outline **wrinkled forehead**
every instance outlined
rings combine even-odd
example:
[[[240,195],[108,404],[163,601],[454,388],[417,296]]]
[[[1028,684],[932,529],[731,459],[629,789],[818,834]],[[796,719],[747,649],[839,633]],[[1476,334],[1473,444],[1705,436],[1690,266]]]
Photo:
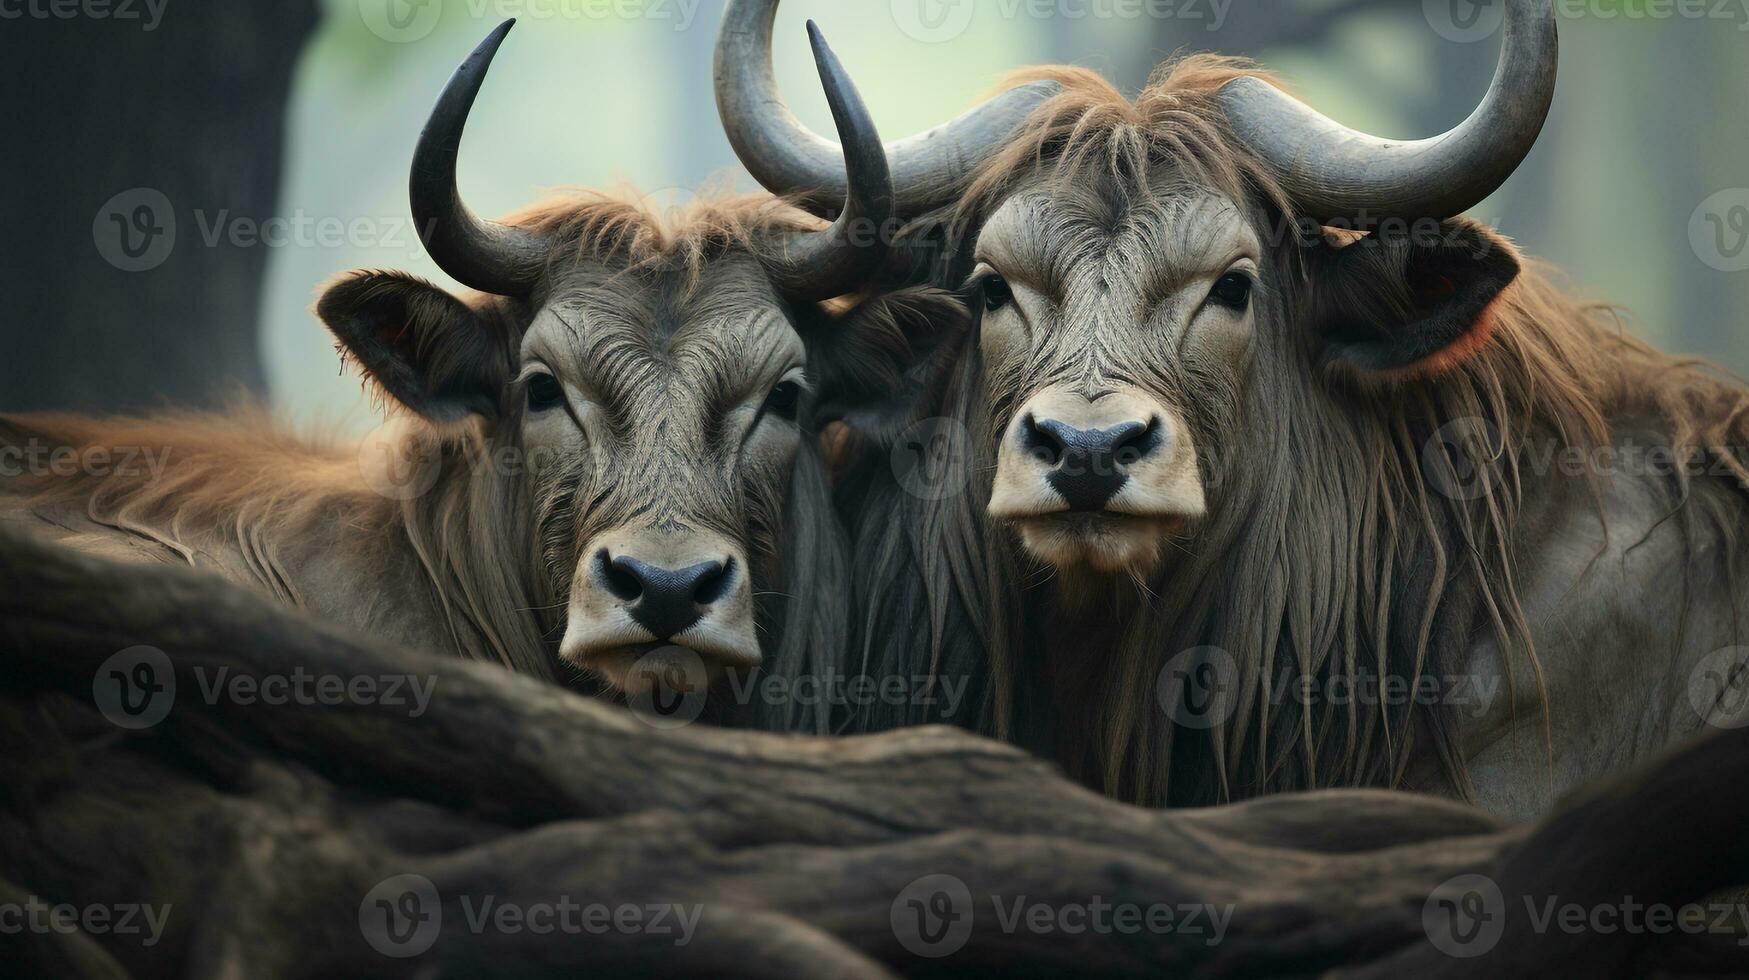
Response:
[[[988,218],[979,236],[975,258],[993,266],[1009,279],[1021,281],[1051,296],[1062,297],[1071,279],[1098,274],[1102,283],[1146,286],[1145,279],[1163,285],[1220,272],[1242,257],[1261,262],[1261,239],[1245,211],[1224,193],[1168,180],[1143,188],[1126,188],[1113,182],[1090,181],[1081,185],[1055,179],[1013,194]]]
[[[672,377],[687,383],[734,387],[759,384],[774,369],[779,373],[802,362],[803,346],[780,295],[752,258],[731,255],[691,270],[680,263],[628,270],[597,263],[582,264],[553,289],[522,339],[523,362],[539,361],[577,383],[589,383],[605,395],[616,386]]]

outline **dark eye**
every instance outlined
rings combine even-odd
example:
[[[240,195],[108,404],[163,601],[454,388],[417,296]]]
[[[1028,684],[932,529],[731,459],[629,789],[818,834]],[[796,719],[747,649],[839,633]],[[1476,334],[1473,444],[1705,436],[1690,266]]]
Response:
[[[765,403],[765,410],[782,418],[792,420],[796,418],[802,388],[794,382],[786,381],[774,386]]]
[[[1215,302],[1232,310],[1241,311],[1247,309],[1253,286],[1252,278],[1244,273],[1234,272],[1222,276],[1215,284],[1209,297]]]
[[[985,312],[994,312],[1010,304],[1013,298],[1010,286],[1000,275],[992,273],[979,280],[978,287]]]
[[[564,403],[564,392],[561,384],[552,374],[538,373],[529,377],[526,383],[526,398],[528,410],[533,413],[543,412],[559,406]]]

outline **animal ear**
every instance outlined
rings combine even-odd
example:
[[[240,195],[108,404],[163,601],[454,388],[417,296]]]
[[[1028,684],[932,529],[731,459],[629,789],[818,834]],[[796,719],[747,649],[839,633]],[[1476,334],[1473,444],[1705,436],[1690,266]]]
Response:
[[[1492,334],[1497,299],[1519,274],[1520,263],[1511,244],[1492,231],[1467,219],[1453,219],[1371,234],[1342,245],[1326,242],[1317,246],[1311,279],[1318,298],[1313,319],[1323,363],[1362,379],[1401,380],[1438,376],[1482,350]]]
[[[403,273],[364,271],[347,274],[325,290],[315,310],[345,350],[384,392],[418,415],[436,423],[456,422],[472,414],[495,419],[509,369],[505,343],[483,316],[456,298],[427,281]]]
[[[840,421],[862,435],[880,442],[908,421],[916,404],[935,386],[951,361],[951,350],[967,335],[971,320],[964,302],[952,292],[932,287],[912,287],[872,295],[837,313],[820,313],[820,321],[808,326],[810,368],[819,391],[817,415],[823,423]]]

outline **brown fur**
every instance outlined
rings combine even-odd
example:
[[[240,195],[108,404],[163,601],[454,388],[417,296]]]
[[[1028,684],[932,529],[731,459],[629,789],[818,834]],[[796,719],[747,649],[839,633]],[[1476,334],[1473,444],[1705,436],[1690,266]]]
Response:
[[[449,651],[550,678],[580,530],[628,505],[599,486],[589,487],[588,461],[536,481],[508,475],[489,460],[494,450],[519,449],[523,391],[513,383],[519,339],[547,295],[525,301],[475,294],[460,301],[402,274],[363,273],[340,280],[359,284],[349,303],[368,306],[378,294],[411,297],[406,330],[385,337],[388,347],[412,351],[432,379],[469,379],[501,388],[495,413],[440,425],[400,408],[379,386],[377,397],[390,407],[401,452],[434,454],[441,469],[431,490],[403,501],[383,497],[365,481],[359,449],[336,439],[297,437],[258,408],[213,415],[177,411],[140,419],[48,415],[0,419],[0,446],[151,447],[169,452],[165,473],[30,474],[0,480],[0,519],[20,520],[80,544],[155,560],[212,565],[293,605],[321,604],[312,594],[327,589],[357,626],[416,620],[426,607],[437,620],[429,629],[389,630],[410,643],[446,633]],[[664,215],[615,196],[583,191],[527,210],[509,220],[547,235],[554,244],[545,293],[566,289],[571,267],[601,266],[624,278],[626,304],[635,304],[651,282],[686,293],[698,287],[709,264],[736,251],[756,251],[771,233],[818,227],[823,223],[769,197],[711,198]],[[752,490],[716,477],[691,481],[720,497],[740,497],[746,526],[727,530],[749,539],[755,556],[802,580],[798,586],[775,583],[795,599],[788,623],[769,622],[769,671],[811,669],[842,646],[842,563],[813,436],[806,428],[793,472],[744,474]],[[663,346],[636,334],[664,329],[658,318],[592,333],[592,344],[659,358]],[[899,329],[897,314],[877,303],[846,318],[862,324],[866,340]],[[416,330],[412,323],[476,315],[484,330]],[[735,288],[779,311],[769,287],[746,275]],[[662,467],[642,456],[636,466],[623,459],[618,479]],[[641,446],[646,457],[663,447]]]
[[[1538,439],[1585,447],[1607,443],[1618,420],[1652,419],[1676,453],[1710,453],[1744,485],[1749,389],[1699,362],[1663,355],[1624,334],[1614,310],[1570,298],[1542,267],[1528,267],[1462,348],[1394,377],[1355,377],[1314,364],[1302,319],[1320,298],[1301,242],[1279,234],[1265,246],[1278,276],[1261,287],[1258,348],[1246,382],[1230,389],[1208,379],[1184,379],[1199,446],[1244,447],[1202,464],[1220,499],[1205,523],[1147,580],[1056,582],[983,514],[995,444],[1023,391],[1007,377],[985,405],[976,348],[962,348],[960,366],[919,414],[963,419],[972,434],[975,479],[968,493],[933,502],[868,488],[858,548],[872,556],[858,586],[865,611],[863,658],[883,672],[917,667],[988,678],[986,729],[1054,754],[1074,775],[1110,794],[1143,803],[1210,802],[1287,789],[1351,785],[1402,786],[1412,762],[1433,757],[1457,793],[1469,787],[1450,718],[1422,706],[1317,711],[1270,700],[1278,678],[1411,677],[1457,668],[1475,629],[1537,664],[1519,590],[1518,518],[1528,488],[1519,455]],[[1291,229],[1296,219],[1274,175],[1228,134],[1213,93],[1233,77],[1266,76],[1244,61],[1198,55],[1167,64],[1133,103],[1092,73],[1070,67],[1026,71],[1012,83],[1047,78],[1062,86],[979,174],[958,206],[919,221],[912,233],[945,224],[962,245],[1015,189],[1045,180],[1054,196],[1114,195],[1129,206],[1188,187],[1209,188],[1251,208],[1255,225]],[[1176,728],[1155,705],[1155,677],[1174,651],[1215,644],[1238,656],[1243,674],[1237,713],[1207,737]],[[1423,448],[1443,423],[1485,419],[1504,452],[1456,448],[1431,464],[1477,466],[1486,489],[1476,500],[1454,500],[1431,489]],[[1669,508],[1694,528],[1695,548],[1721,539],[1734,550],[1743,495],[1728,509],[1692,502],[1686,472],[1669,482]],[[938,281],[953,286],[970,268],[960,252]],[[900,647],[908,633],[930,638],[915,654]],[[868,728],[920,719],[872,714]]]

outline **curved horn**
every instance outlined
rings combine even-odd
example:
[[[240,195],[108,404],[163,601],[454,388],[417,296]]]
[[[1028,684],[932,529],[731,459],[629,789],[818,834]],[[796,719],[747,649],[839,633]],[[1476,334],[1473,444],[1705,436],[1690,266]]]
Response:
[[[848,175],[841,213],[830,229],[795,234],[784,238],[776,258],[767,263],[773,277],[793,300],[811,302],[841,295],[859,288],[882,260],[895,218],[894,191],[885,148],[857,88],[813,21],[807,23],[815,61],[843,146],[841,166]]]
[[[460,140],[471,109],[496,52],[515,21],[511,18],[492,31],[459,67],[445,87],[422,132],[412,164],[409,187],[411,208],[419,235],[431,257],[444,272],[465,285],[486,292],[508,296],[525,295],[538,278],[548,252],[541,239],[519,228],[482,220],[474,215],[462,201],[455,181]]]
[[[762,186],[779,195],[801,194],[800,204],[817,214],[826,214],[843,200],[848,191],[841,148],[809,130],[791,113],[777,89],[771,58],[773,26],[779,0],[729,0],[715,53],[715,86],[719,115],[737,156]],[[1038,82],[1004,92],[947,124],[892,144],[888,149],[897,194],[896,207],[899,215],[915,216],[956,200],[970,175],[1034,108],[1058,91],[1056,83]]]
[[[1343,127],[1257,77],[1236,79],[1221,90],[1220,98],[1234,133],[1283,176],[1284,187],[1299,209],[1319,219],[1452,217],[1476,205],[1503,184],[1530,151],[1547,117],[1555,86],[1558,46],[1555,18],[1549,0],[1508,0],[1502,52],[1491,86],[1478,108],[1462,123],[1442,135],[1415,141],[1386,140]]]

